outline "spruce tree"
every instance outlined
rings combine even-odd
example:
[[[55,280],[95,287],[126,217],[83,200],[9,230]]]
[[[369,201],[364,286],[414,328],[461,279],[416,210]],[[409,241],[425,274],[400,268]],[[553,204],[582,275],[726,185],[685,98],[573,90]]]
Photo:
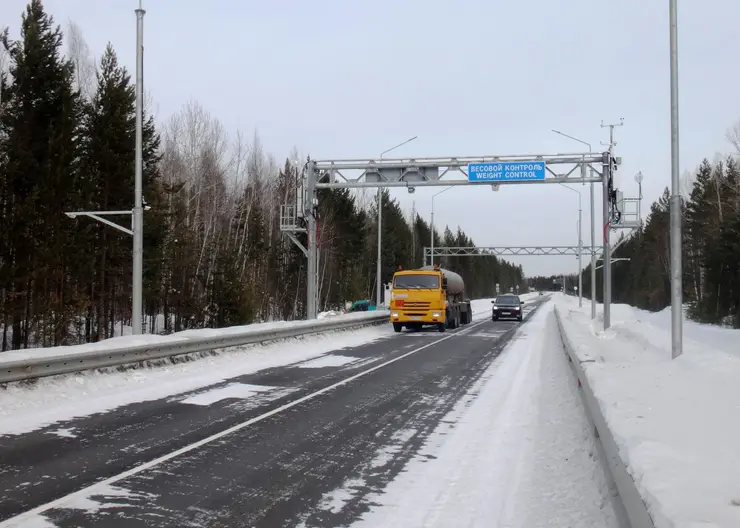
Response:
[[[135,174],[135,88],[125,67],[120,65],[114,49],[108,44],[100,61],[95,92],[85,111],[82,168],[82,179],[85,183],[87,208],[94,210],[131,210],[134,202]],[[88,292],[91,305],[91,313],[95,313],[90,338],[95,340],[113,335],[115,324],[130,318],[132,254],[132,237],[103,224],[94,224],[94,239],[88,259],[94,268],[88,276]],[[161,248],[164,235],[166,213],[158,181],[159,139],[154,128],[153,120],[149,118],[143,125],[143,198],[155,213],[146,212],[144,222],[144,268],[146,308],[153,311],[159,307],[155,297],[161,292],[162,255]],[[115,220],[126,226],[131,220],[125,216]]]
[[[12,348],[28,347],[34,341],[44,345],[59,345],[67,342],[70,325],[79,307],[70,286],[71,262],[67,256],[78,240],[74,226],[63,214],[76,204],[80,107],[79,95],[73,90],[73,65],[61,57],[62,35],[51,16],[46,13],[40,0],[31,0],[22,17],[20,39],[12,43],[5,34],[1,42],[9,54],[11,83],[3,92],[2,129],[7,136],[4,170],[6,199],[4,214],[6,225],[6,256],[11,267],[5,274],[12,328]]]

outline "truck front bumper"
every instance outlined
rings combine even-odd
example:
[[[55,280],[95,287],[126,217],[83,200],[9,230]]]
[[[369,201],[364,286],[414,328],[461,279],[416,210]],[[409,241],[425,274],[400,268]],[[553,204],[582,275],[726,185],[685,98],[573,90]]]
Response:
[[[433,310],[423,311],[415,310],[403,311],[405,310],[392,309],[390,320],[393,323],[408,324],[437,324],[445,322],[445,314],[444,310]]]

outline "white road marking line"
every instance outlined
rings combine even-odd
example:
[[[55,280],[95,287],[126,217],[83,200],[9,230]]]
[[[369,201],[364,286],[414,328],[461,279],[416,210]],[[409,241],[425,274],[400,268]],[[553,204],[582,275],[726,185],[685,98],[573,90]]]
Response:
[[[5,521],[0,524],[0,528],[18,526],[18,523],[32,521],[37,516],[53,508],[59,508],[63,509],[66,502],[84,498],[95,493],[95,489],[105,489],[115,483],[135,475],[236,432],[333,390],[441,342],[457,336],[459,332],[455,332],[403,354],[397,357],[360,372],[331,385],[304,396],[265,413],[201,440],[162,456],[69,494],[65,496],[34,508]],[[467,328],[472,329],[489,321],[485,320],[471,325]]]

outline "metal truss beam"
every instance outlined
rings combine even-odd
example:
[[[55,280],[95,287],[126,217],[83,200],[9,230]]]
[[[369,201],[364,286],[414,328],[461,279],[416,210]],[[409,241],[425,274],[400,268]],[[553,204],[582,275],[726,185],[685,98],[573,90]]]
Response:
[[[288,231],[284,231],[287,236],[303,253],[307,258],[309,254],[309,253],[307,248],[301,243],[295,235],[294,232]]]
[[[425,187],[467,185],[534,184],[548,183],[552,184],[571,183],[602,183],[602,170],[605,163],[610,163],[609,152],[602,153],[581,153],[548,155],[540,154],[497,156],[429,157],[420,158],[321,160],[314,162],[317,173],[315,188],[366,188],[389,187]],[[467,166],[472,163],[495,163],[498,162],[545,162],[547,176],[543,179],[519,180],[468,181]],[[458,172],[464,179],[443,179],[447,174]],[[589,166],[593,171],[576,171],[580,166]],[[359,174],[346,175],[341,171],[359,171]],[[557,172],[552,168],[556,166],[563,166],[561,171]]]
[[[424,253],[425,259],[433,254],[434,257],[457,256],[541,256],[578,256],[579,252],[579,246],[521,246],[517,247],[509,246],[501,246],[499,247],[436,247],[432,250],[429,246],[424,248]],[[591,255],[592,248],[588,245],[581,248],[581,255]],[[594,252],[598,255],[602,247],[596,247]]]

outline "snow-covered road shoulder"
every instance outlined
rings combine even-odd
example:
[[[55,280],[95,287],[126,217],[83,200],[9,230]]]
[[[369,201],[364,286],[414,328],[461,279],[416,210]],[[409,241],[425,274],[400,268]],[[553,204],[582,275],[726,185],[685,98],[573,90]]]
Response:
[[[612,328],[603,332],[603,311],[599,312],[595,321],[590,321],[590,306],[578,309],[577,300],[558,294],[554,298],[566,334],[573,347],[608,426],[619,448],[619,454],[633,480],[657,528],[680,527],[740,527],[740,376],[740,331],[710,327],[688,321],[684,321],[684,354],[675,360],[671,360],[669,316],[670,310],[654,314],[623,305],[612,305]]]
[[[552,307],[549,302],[516,332],[511,342],[430,436],[421,450],[381,494],[372,498],[374,506],[353,527],[375,526],[412,528],[417,527],[493,526],[531,528],[550,526],[593,528],[616,526],[614,513],[608,498],[606,479],[596,456],[595,444],[578,395],[577,384],[570,372],[561,345]]]

